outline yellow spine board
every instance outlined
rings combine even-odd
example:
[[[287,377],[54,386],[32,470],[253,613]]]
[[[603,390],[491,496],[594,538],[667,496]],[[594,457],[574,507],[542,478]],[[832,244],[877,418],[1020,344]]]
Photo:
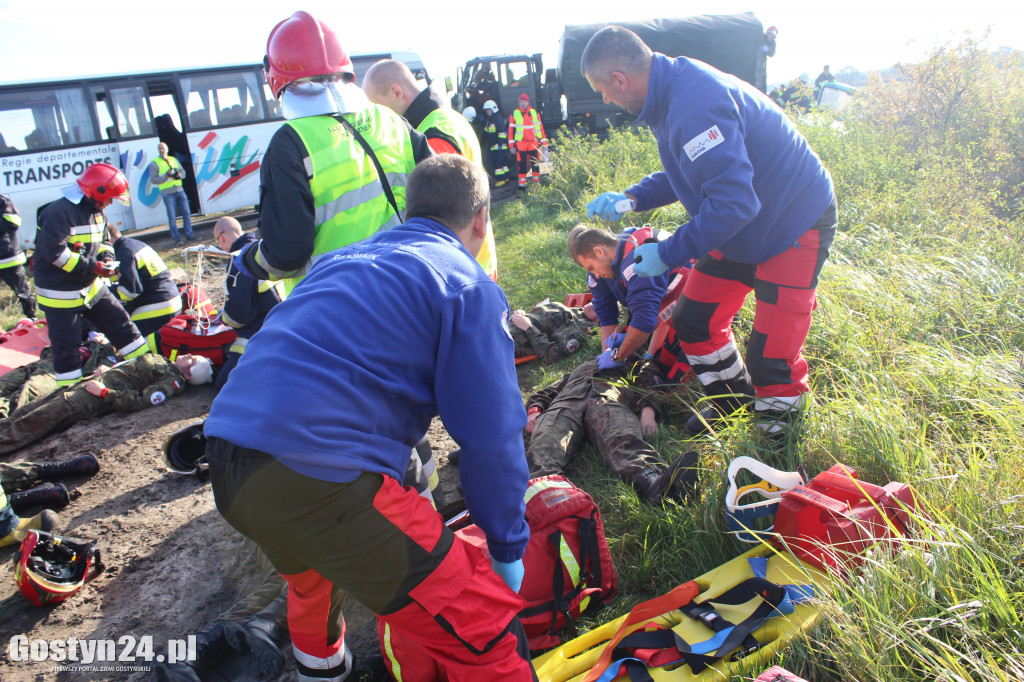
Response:
[[[655,682],[719,681],[773,658],[791,639],[814,625],[819,613],[814,600],[796,605],[794,613],[772,617],[753,632],[755,639],[768,644],[745,657],[734,660],[728,656],[694,676],[686,663],[648,670]],[[709,571],[695,580],[702,590],[694,601],[702,602],[721,593],[755,575],[746,559],[763,556],[768,556],[767,579],[778,584],[813,585],[817,596],[827,587],[829,579],[824,573],[788,554],[782,554],[767,545],[761,545],[728,562]],[[533,664],[540,682],[581,682],[601,656],[604,646],[611,640],[629,614],[612,621],[533,659]],[[715,632],[701,623],[675,610],[650,621],[674,630],[686,641],[692,643],[704,641],[714,636]],[[737,624],[750,615],[759,604],[758,598],[741,605],[715,605],[718,612],[727,620]],[[615,682],[632,682],[627,674]],[[633,631],[644,628],[641,622]]]

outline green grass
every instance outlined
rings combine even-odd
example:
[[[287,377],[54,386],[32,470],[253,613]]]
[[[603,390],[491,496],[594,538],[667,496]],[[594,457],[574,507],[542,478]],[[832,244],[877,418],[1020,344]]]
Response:
[[[893,555],[874,553],[854,580],[836,580],[821,605],[822,618],[814,633],[793,645],[779,663],[811,680],[1024,680],[1024,346],[1024,228],[1017,166],[949,125],[949,111],[920,115],[913,138],[894,125],[884,108],[930,86],[924,66],[899,84],[879,85],[858,117],[840,121],[845,132],[837,132],[828,113],[800,119],[799,125],[834,176],[840,207],[840,230],[819,286],[819,306],[806,346],[814,398],[800,454],[812,476],[839,461],[858,470],[863,480],[879,484],[897,480],[913,485],[923,501],[918,535]],[[795,467],[798,453],[772,454],[747,422],[739,420],[710,439],[689,441],[680,427],[701,393],[687,386],[670,396],[665,424],[653,443],[667,459],[691,448],[701,452],[700,498],[684,506],[669,502],[657,509],[643,505],[629,488],[611,476],[593,449],[583,450],[567,473],[599,501],[622,591],[607,609],[583,622],[584,629],[615,619],[640,600],[656,596],[748,550],[725,532],[724,471],[734,456],[749,455],[786,470]],[[585,203],[604,190],[621,190],[660,167],[653,138],[644,130],[613,132],[606,142],[568,135],[555,139],[555,171],[526,200],[496,207],[493,215],[503,287],[514,308],[585,290],[585,275],[564,252],[567,230],[586,218]],[[1024,118],[1020,69],[1000,70],[995,88],[983,69],[973,81],[991,101],[962,119],[987,131],[1000,131],[992,117]],[[594,343],[575,358],[549,368],[525,366],[519,372],[524,395],[544,385],[598,350]],[[627,218],[622,225],[646,223],[672,230],[688,218],[679,205]],[[944,69],[980,69],[976,53],[958,62],[945,51]],[[750,306],[740,312],[738,339],[750,331]]]

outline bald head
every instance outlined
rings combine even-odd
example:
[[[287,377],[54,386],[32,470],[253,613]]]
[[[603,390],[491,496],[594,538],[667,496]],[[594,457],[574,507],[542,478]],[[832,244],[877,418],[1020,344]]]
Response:
[[[226,216],[219,219],[215,224],[213,230],[213,236],[216,245],[224,251],[230,250],[230,246],[243,234],[243,229],[239,222],[234,217]]]
[[[367,71],[363,79],[362,87],[368,98],[373,102],[391,109],[400,115],[404,115],[410,104],[420,93],[421,89],[410,69],[402,61],[388,59],[376,62]]]
[[[622,27],[613,25],[598,31],[589,41],[581,58],[581,70],[595,92],[601,93],[606,102],[613,102],[635,114],[641,111],[647,92],[653,60],[653,52],[635,33]]]

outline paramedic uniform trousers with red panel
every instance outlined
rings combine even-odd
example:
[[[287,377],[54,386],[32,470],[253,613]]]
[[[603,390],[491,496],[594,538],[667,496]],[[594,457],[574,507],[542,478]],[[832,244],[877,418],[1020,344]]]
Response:
[[[808,390],[808,367],[801,351],[810,327],[812,313],[816,306],[816,288],[819,275],[834,238],[837,221],[837,209],[834,201],[809,230],[799,237],[787,250],[763,263],[754,264],[731,261],[714,252],[698,260],[687,282],[673,316],[673,321],[682,349],[708,396],[753,396],[758,425],[768,433],[781,430],[803,403]],[[754,327],[747,344],[746,363],[739,355],[732,332],[732,323],[750,291],[754,291],[756,301]]]
[[[299,671],[305,676],[342,680],[350,667],[339,606],[330,599],[337,585],[382,617],[385,625],[422,648],[451,682],[490,680],[528,682],[535,679],[517,614],[524,604],[493,571],[483,552],[456,538],[427,500],[385,475],[364,473],[351,483],[336,483],[310,478],[294,472],[262,451],[236,447],[221,439],[211,438],[207,448],[212,485],[218,510],[232,526],[259,544],[289,585],[288,623]],[[401,679],[420,679],[410,670]]]

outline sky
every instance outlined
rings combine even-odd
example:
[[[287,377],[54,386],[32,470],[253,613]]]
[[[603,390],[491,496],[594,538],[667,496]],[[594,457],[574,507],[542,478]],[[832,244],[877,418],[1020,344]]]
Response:
[[[1007,46],[1024,50],[1024,3],[1004,0],[975,0],[957,3],[860,0],[845,2],[800,2],[781,0],[657,0],[515,3],[480,0],[439,0],[417,3],[406,0],[378,0],[374,2],[307,0],[294,4],[212,0],[173,0],[169,2],[96,3],[85,1],[0,0],[0,82],[23,82],[81,76],[261,62],[269,30],[296,10],[306,10],[335,30],[349,52],[418,51],[442,91],[444,76],[454,76],[456,67],[472,57],[509,53],[543,53],[546,67],[556,66],[559,39],[565,24],[627,21],[751,11],[766,26],[778,27],[778,53],[768,61],[768,82],[779,83],[807,73],[813,79],[827,62],[835,74],[846,65],[864,71],[920,60],[938,45],[960,41],[968,30],[978,37],[989,31],[988,48]],[[420,16],[415,9],[418,4],[427,8]]]

